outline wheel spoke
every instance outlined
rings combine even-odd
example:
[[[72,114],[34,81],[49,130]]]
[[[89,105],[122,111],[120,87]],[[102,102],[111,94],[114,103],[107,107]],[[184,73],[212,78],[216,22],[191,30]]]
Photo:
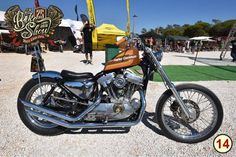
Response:
[[[209,105],[211,105],[211,103],[209,104],[201,110],[200,111],[201,113],[206,111],[207,110],[211,109],[212,108],[214,107]]]
[[[214,106],[216,105],[213,98],[206,94],[203,90],[199,89],[194,89],[188,88],[190,89],[184,89],[180,91],[178,91],[183,100],[187,105],[190,110],[192,110],[192,112],[196,113],[196,119],[191,120],[185,118],[183,114],[183,111],[179,108],[175,112],[171,111],[171,108],[174,102],[174,100],[172,100],[173,95],[166,99],[165,103],[163,106],[162,111],[164,125],[170,133],[181,138],[192,138],[192,136],[194,136],[198,138],[200,138],[204,136],[210,132],[215,126],[217,122],[218,118],[218,112],[216,112],[217,108]]]

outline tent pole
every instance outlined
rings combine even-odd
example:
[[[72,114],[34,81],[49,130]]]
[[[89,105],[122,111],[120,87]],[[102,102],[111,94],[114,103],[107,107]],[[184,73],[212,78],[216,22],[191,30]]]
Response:
[[[198,55],[199,52],[197,51],[194,61],[194,64],[192,65],[195,65]]]
[[[198,41],[196,45],[197,45],[197,52],[194,60],[194,64],[192,65],[195,65],[198,55],[199,51],[198,48]]]

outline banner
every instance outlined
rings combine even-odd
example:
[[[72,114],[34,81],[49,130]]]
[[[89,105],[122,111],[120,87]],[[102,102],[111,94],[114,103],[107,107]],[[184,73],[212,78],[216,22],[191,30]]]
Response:
[[[92,24],[96,26],[96,18],[95,13],[93,0],[86,0],[87,4],[88,12],[89,16],[90,24]]]
[[[17,44],[24,43],[30,43],[35,41],[39,41],[43,39],[49,38],[54,32],[54,29],[60,24],[62,19],[64,15],[63,13],[58,7],[51,5],[48,8],[38,7],[34,9],[28,8],[26,10],[22,11],[18,5],[16,5],[11,7],[6,11],[5,16],[5,20],[8,27],[12,35],[15,40],[17,39]]]
[[[37,0],[35,0],[35,8],[41,7],[40,6],[39,1]]]
[[[130,5],[129,0],[126,0],[127,12],[127,32],[126,32],[128,36],[130,33]]]
[[[75,11],[77,18],[76,16],[77,20],[78,21],[79,21],[78,10],[77,3],[75,6]]]

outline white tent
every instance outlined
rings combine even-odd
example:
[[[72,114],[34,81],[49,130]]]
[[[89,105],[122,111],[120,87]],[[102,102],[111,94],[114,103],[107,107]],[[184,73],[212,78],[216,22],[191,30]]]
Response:
[[[4,18],[5,12],[4,11],[0,11],[0,21],[4,21],[4,20],[5,16]]]
[[[194,37],[189,39],[192,40],[196,40],[203,41],[207,41],[212,37],[204,36],[198,36],[200,37]]]
[[[58,26],[65,27],[70,27],[72,31],[74,34],[75,38],[82,38],[81,35],[80,29],[82,26],[83,25],[81,21],[77,21],[69,19],[63,19],[60,25]]]
[[[9,33],[9,31],[8,30],[0,29],[0,34],[3,33]]]
[[[6,27],[5,22],[4,23],[5,15],[4,17],[5,13],[4,11],[0,11],[0,27]]]
[[[215,42],[217,42],[215,40],[211,39],[213,37],[203,36],[198,36],[200,37],[194,37],[189,39],[191,40],[202,41]]]
[[[5,27],[5,21],[4,23],[5,15],[4,17],[5,13],[4,11],[0,11],[0,27]],[[0,34],[3,33],[9,33],[9,31],[4,29],[0,29]]]

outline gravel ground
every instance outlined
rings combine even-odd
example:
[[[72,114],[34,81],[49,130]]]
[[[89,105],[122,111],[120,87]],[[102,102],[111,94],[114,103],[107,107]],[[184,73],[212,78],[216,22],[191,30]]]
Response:
[[[157,124],[153,119],[156,103],[161,94],[165,91],[163,83],[150,83],[148,88],[147,97],[147,113],[143,120],[143,122],[131,128],[129,132],[122,132],[122,129],[119,133],[111,132],[103,132],[99,130],[91,132],[84,130],[74,133],[67,133],[62,135],[51,137],[38,136],[26,128],[20,120],[17,112],[16,105],[17,98],[19,91],[22,86],[32,75],[29,71],[30,57],[22,54],[8,53],[0,54],[0,127],[0,157],[17,156],[33,156],[37,157],[48,156],[101,156],[221,156],[220,154],[216,152],[212,146],[213,140],[216,135],[206,141],[196,144],[186,144],[178,143],[167,138],[162,135]],[[236,106],[235,101],[236,81],[206,81],[204,82],[193,82],[205,86],[214,91],[221,101],[224,109],[224,120],[221,128],[217,134],[222,133],[226,133],[233,138],[234,143],[236,139],[236,113],[235,115]],[[50,70],[57,70],[66,69],[79,72],[88,71],[95,73],[103,68],[101,63],[104,62],[104,52],[98,52],[94,53],[94,65],[84,65],[81,61],[85,57],[81,54],[74,54],[70,52],[62,53],[48,53],[44,55],[46,67]],[[184,56],[193,56],[190,54],[166,53],[163,62],[165,64],[192,64],[192,59]],[[236,148],[234,145],[232,149],[229,153],[222,155],[223,156],[235,156],[236,152]],[[201,57],[206,58],[214,58],[212,53],[201,53]],[[229,62],[229,57],[220,64],[226,64],[236,65]],[[217,64],[210,61],[205,60],[209,64]],[[218,57],[218,54],[213,54]],[[180,82],[175,83],[179,84]]]

